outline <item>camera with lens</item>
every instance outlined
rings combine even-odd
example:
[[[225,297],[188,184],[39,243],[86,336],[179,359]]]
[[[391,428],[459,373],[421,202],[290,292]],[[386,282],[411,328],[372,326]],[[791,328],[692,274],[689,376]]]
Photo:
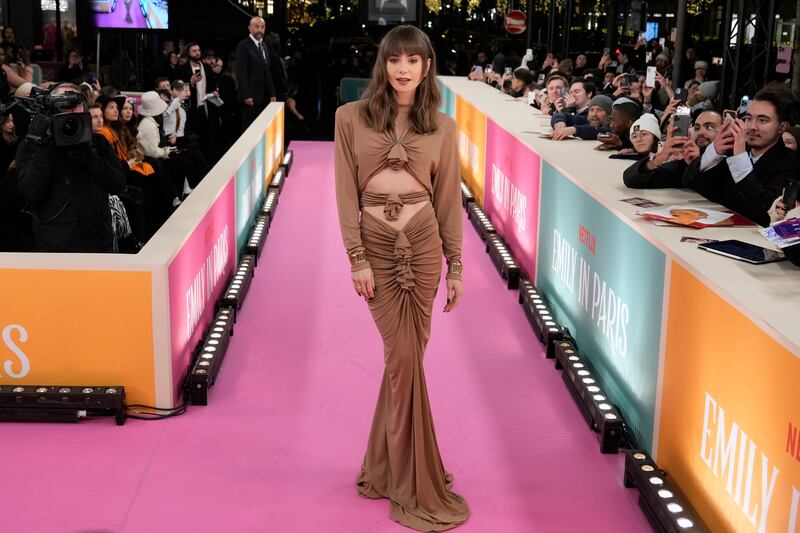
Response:
[[[15,104],[20,105],[31,115],[32,119],[28,140],[36,144],[47,144],[51,142],[58,147],[67,147],[87,144],[92,142],[92,129],[91,116],[89,112],[62,112],[63,109],[71,109],[81,104],[86,103],[83,95],[77,92],[69,92],[53,95],[51,90],[46,90],[34,88],[29,97],[17,97]],[[33,124],[37,122],[44,127],[34,128]]]

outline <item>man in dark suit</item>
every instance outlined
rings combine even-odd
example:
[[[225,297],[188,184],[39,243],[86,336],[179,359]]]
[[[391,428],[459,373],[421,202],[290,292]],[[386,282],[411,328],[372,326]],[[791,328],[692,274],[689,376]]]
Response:
[[[782,135],[789,123],[790,106],[792,99],[790,89],[783,84],[770,84],[757,93],[743,120],[728,118],[717,133],[714,142],[707,147],[696,170],[684,175],[684,186],[693,189],[709,199],[735,211],[762,226],[769,226],[770,220],[768,212],[775,198],[781,195],[787,179],[796,175],[797,157],[795,152],[786,148],[782,140]]]
[[[243,132],[267,106],[269,102],[278,100],[271,73],[270,58],[269,52],[263,40],[265,32],[265,20],[260,17],[253,17],[248,27],[249,36],[240,42],[236,49],[236,70],[238,85],[238,98],[242,105],[242,126]]]

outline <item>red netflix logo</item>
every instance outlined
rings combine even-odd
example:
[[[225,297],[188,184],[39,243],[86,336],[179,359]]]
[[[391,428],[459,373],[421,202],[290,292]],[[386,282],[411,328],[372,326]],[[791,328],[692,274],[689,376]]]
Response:
[[[582,224],[579,228],[579,242],[585,246],[593,256],[596,254],[596,237],[589,232]]]

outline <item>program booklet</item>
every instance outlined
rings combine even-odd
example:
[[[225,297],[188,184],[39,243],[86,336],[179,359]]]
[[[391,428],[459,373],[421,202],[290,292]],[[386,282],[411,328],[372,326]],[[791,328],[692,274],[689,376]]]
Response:
[[[657,209],[641,210],[638,214],[653,221],[660,221],[672,224],[700,228],[718,226],[733,226],[732,213],[725,212],[691,206],[679,206],[669,206]]]

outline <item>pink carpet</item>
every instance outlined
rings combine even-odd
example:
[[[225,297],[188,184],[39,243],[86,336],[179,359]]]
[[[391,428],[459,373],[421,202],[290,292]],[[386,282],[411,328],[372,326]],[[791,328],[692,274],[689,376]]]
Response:
[[[34,532],[410,532],[389,519],[389,502],[359,498],[353,484],[362,460],[383,367],[381,342],[364,303],[354,295],[337,223],[332,172],[333,143],[294,143],[295,163],[279,203],[271,231],[218,382],[206,407],[193,407],[182,417],[159,422],[130,421],[122,428],[105,418],[73,425],[0,424],[3,489],[0,501],[0,530]],[[440,291],[426,361],[426,373],[437,434],[445,466],[455,475],[455,490],[465,496],[473,513],[460,532],[621,532],[650,530],[636,503],[636,492],[622,487],[623,456],[600,455],[598,442],[586,425],[550,361],[545,360],[516,299],[518,293],[505,290],[477,236],[465,218],[466,301],[450,315],[442,314],[444,291]]]
[[[143,14],[138,0],[133,0],[130,7],[131,22],[126,21],[128,12],[124,0],[117,0],[114,11],[110,13],[95,13],[95,23],[97,27],[130,28],[147,29],[147,22]]]

